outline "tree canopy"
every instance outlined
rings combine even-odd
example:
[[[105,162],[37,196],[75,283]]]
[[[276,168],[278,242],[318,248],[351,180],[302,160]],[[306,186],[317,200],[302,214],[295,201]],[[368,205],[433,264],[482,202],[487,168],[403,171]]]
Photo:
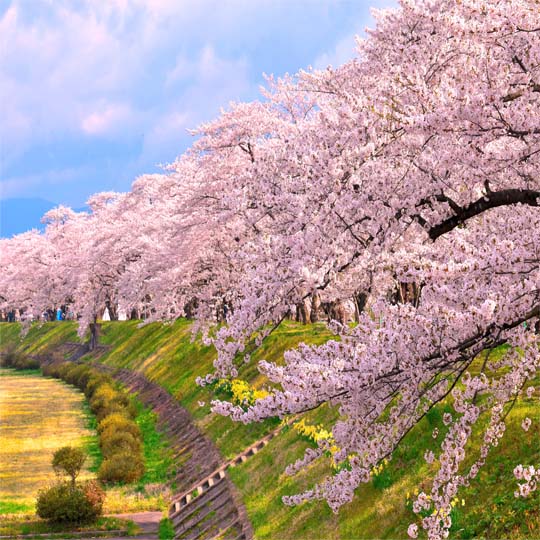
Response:
[[[81,317],[81,333],[107,302],[123,309],[144,308],[152,319],[170,319],[194,312],[201,330],[215,324],[216,305],[227,305],[226,324],[205,337],[217,348],[216,372],[200,383],[238,374],[236,363],[248,360],[250,343],[258,344],[300,303],[316,295],[326,301],[344,301],[361,292],[369,299],[354,326],[332,321],[336,339],[319,346],[304,346],[286,352],[284,366],[261,361],[259,368],[273,384],[273,391],[246,410],[227,402],[214,401],[214,410],[244,423],[301,412],[329,403],[340,412],[331,432],[342,469],[301,494],[285,499],[290,505],[311,499],[326,499],[334,510],[352,499],[355,490],[433,406],[450,396],[455,413],[444,417],[449,428],[438,456],[424,456],[440,462],[429,493],[420,492],[414,511],[435,510],[408,528],[414,538],[420,524],[432,540],[448,536],[452,498],[475,476],[504,433],[507,409],[521,392],[534,393],[530,382],[540,369],[537,326],[540,313],[540,9],[535,0],[402,0],[399,9],[376,12],[377,27],[358,43],[357,58],[335,69],[309,70],[279,79],[269,78],[260,102],[233,104],[215,120],[196,129],[194,146],[160,174],[138,177],[129,193],[104,193],[92,197],[88,214],[61,208],[48,212],[46,233],[31,232],[1,241],[0,288],[3,308],[18,307],[34,315],[51,306],[70,303]],[[487,416],[480,453],[465,467],[467,443],[481,416]],[[519,497],[536,488],[539,472],[532,467],[516,467]],[[468,368],[480,352],[505,344],[511,347],[497,362],[487,356],[480,373],[471,375]],[[396,302],[388,292],[402,283],[415,284],[419,293],[415,302]],[[324,441],[287,470],[292,474],[322,457],[329,443]]]

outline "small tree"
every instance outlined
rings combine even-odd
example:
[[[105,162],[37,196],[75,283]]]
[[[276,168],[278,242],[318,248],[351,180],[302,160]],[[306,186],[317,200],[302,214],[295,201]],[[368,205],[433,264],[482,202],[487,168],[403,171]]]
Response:
[[[49,487],[39,491],[36,500],[36,512],[41,518],[60,523],[85,523],[93,521],[102,514],[105,493],[99,483],[93,480],[78,484],[76,480],[86,459],[86,454],[80,449],[69,446],[65,446],[56,451],[53,456],[52,465],[58,475],[64,474],[70,477],[70,481],[61,481]]]
[[[56,473],[60,474],[64,473],[70,477],[72,487],[74,488],[76,483],[76,479],[78,476],[86,459],[85,453],[79,448],[69,446],[65,446],[56,451],[53,456],[52,465]]]

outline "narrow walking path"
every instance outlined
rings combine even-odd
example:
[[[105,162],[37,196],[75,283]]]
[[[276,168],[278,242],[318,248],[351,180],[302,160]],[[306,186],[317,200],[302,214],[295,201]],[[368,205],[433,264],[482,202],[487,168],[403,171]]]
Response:
[[[142,530],[139,534],[133,537],[123,537],[123,540],[127,540],[131,538],[139,540],[154,540],[158,538],[159,523],[163,516],[163,512],[158,511],[154,512],[142,512],[136,513],[114,514],[111,516],[132,521]]]

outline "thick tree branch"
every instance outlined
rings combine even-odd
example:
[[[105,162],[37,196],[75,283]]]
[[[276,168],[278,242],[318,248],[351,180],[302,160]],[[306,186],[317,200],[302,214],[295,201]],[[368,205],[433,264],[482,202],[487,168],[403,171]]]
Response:
[[[431,239],[435,241],[439,237],[452,230],[469,219],[478,215],[487,210],[501,206],[505,206],[517,204],[523,204],[536,207],[540,206],[540,191],[532,190],[509,189],[496,192],[492,192],[463,208],[453,216],[436,225],[429,228],[428,232]]]

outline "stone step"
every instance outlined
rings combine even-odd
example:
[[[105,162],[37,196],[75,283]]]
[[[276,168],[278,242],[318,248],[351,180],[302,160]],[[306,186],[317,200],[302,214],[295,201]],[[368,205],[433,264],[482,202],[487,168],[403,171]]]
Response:
[[[217,537],[215,536],[223,537],[225,532],[234,524],[238,522],[238,514],[234,505],[229,500],[221,501],[217,500],[216,504],[211,506],[211,508],[205,515],[201,515],[199,519],[191,527],[183,529],[181,528],[174,530],[179,538],[185,538],[190,540],[201,539],[207,539]],[[208,515],[212,515],[209,519],[205,519]]]
[[[186,496],[181,498],[172,508],[176,510],[168,516],[174,521],[180,516],[184,519],[188,518],[191,514],[199,509],[206,501],[211,500],[219,496],[224,492],[227,492],[227,483],[221,480],[209,489],[205,491],[201,494],[193,498],[189,492]]]

